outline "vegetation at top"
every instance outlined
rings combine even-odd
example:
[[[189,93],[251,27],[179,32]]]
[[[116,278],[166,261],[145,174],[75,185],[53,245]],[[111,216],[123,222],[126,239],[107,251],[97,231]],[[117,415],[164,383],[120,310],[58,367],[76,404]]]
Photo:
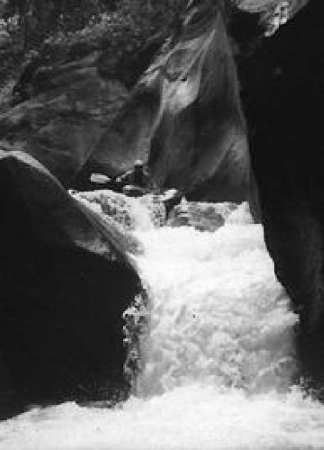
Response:
[[[154,51],[158,49],[164,40],[177,25],[186,0],[22,0],[0,0],[0,89],[13,76],[17,75],[17,69],[22,67],[37,55],[43,55],[49,62],[62,61],[70,61],[86,55],[95,50],[103,51],[105,63],[102,64],[102,73],[110,77],[117,77],[129,85],[133,84]]]

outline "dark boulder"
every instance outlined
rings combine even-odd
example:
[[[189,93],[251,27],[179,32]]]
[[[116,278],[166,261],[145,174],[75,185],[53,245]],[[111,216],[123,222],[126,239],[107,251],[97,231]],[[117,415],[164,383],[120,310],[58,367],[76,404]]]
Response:
[[[135,243],[130,241],[110,222],[101,218],[69,195],[49,172],[33,158],[22,152],[2,152],[0,162],[1,206],[0,331],[1,383],[1,397],[6,397],[2,405],[1,416],[6,416],[29,403],[47,403],[68,400],[107,400],[127,392],[128,386],[123,371],[127,350],[123,344],[123,312],[142,291],[140,280],[126,255],[126,250],[134,252]]]
[[[313,0],[269,40],[265,40],[252,56],[242,61],[240,69],[244,103],[251,131],[251,147],[252,161],[260,196],[260,201],[267,245],[275,263],[276,273],[288,292],[300,314],[300,324],[298,336],[298,348],[303,376],[312,378],[313,385],[323,387],[324,379],[324,194],[324,150],[322,109],[324,102],[324,30],[323,26],[324,6],[322,1]]]

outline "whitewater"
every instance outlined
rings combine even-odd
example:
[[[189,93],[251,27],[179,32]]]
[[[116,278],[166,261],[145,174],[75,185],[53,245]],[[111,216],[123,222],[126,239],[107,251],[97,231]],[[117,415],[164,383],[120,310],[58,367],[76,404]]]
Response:
[[[142,370],[133,387],[133,392],[128,401],[109,408],[82,407],[72,402],[45,408],[36,408],[0,424],[0,450],[210,450],[227,449],[248,450],[324,449],[324,406],[304,393],[302,388],[293,384],[298,367],[295,356],[294,335],[298,319],[283,288],[275,277],[273,263],[265,247],[262,225],[253,223],[246,204],[242,204],[227,217],[224,225],[214,232],[200,231],[188,226],[174,228],[167,226],[154,226],[145,203],[131,199],[136,228],[133,233],[143,246],[143,254],[136,256],[136,264],[149,294],[146,316],[147,324],[140,340]]]

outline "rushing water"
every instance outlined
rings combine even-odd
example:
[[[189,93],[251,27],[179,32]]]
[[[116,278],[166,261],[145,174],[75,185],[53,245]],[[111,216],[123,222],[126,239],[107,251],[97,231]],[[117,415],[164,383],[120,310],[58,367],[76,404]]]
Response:
[[[324,406],[304,395],[301,388],[291,385],[295,370],[293,329],[299,319],[290,309],[289,300],[274,275],[273,264],[265,248],[262,227],[252,223],[243,204],[227,218],[225,225],[213,233],[198,231],[189,227],[155,227],[150,223],[147,205],[132,199],[133,214],[137,217],[135,235],[143,244],[145,254],[137,257],[137,264],[150,294],[148,327],[142,339],[142,357],[144,368],[134,388],[134,395],[126,402],[110,410],[82,407],[69,403],[49,408],[33,410],[0,424],[0,448],[4,450],[17,449],[44,450],[49,449],[108,450],[137,450],[280,449],[324,449]]]

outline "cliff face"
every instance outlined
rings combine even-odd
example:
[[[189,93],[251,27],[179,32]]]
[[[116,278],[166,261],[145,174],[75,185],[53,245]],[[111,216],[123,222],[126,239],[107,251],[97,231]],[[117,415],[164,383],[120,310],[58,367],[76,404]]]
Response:
[[[24,101],[19,103],[0,115],[0,139],[5,140],[9,147],[23,150],[33,156],[47,167],[66,186],[72,186],[75,178],[89,157],[104,130],[120,108],[128,94],[126,88],[119,82],[115,80],[105,80],[99,76],[97,65],[98,53],[94,53],[76,62],[66,62],[52,66],[42,61],[34,61],[35,67],[29,67],[30,73],[26,72],[16,87],[15,92],[25,90],[24,94],[30,96]]]
[[[226,199],[240,201],[247,197],[250,181],[250,168],[245,123],[240,104],[237,75],[231,47],[225,24],[226,16],[223,3],[206,1],[192,3],[186,12],[180,35],[174,38],[161,52],[140,80],[129,100],[114,124],[103,136],[92,157],[101,167],[103,171],[118,173],[122,169],[131,167],[135,159],[140,158],[147,161],[156,185],[160,187],[175,187],[187,193],[190,198],[221,201]]]
[[[243,200],[247,198],[250,184],[250,167],[245,123],[240,104],[237,75],[230,41],[226,28],[227,13],[223,1],[190,2],[179,28],[165,45],[129,95],[126,88],[116,80],[116,73],[112,74],[113,79],[109,79],[109,72],[103,75],[102,68],[105,51],[94,53],[81,60],[72,62],[58,60],[53,65],[44,57],[34,61],[27,67],[15,89],[15,93],[22,94],[24,100],[0,116],[0,139],[6,140],[14,148],[19,148],[33,155],[67,186],[79,185],[94,170],[111,175],[117,175],[132,167],[136,159],[143,159],[148,163],[155,185],[160,188],[175,187],[187,193],[190,198],[204,200]]]
[[[247,23],[258,23],[259,32],[270,36],[283,23],[293,16],[308,1],[250,0],[197,0],[189,2],[177,29],[166,43],[130,94],[124,85],[118,79],[118,65],[111,50],[99,45],[87,46],[86,57],[78,60],[75,56],[80,50],[75,41],[70,50],[54,56],[49,50],[35,58],[26,67],[13,91],[13,103],[19,103],[0,115],[0,139],[6,140],[6,147],[22,149],[39,160],[66,186],[80,186],[93,170],[115,176],[133,167],[135,160],[140,158],[147,162],[157,188],[176,187],[195,200],[225,200],[242,201],[250,196],[252,182],[246,125],[241,109],[237,71],[233,55],[234,45],[228,31],[233,32],[232,24],[236,21],[239,29],[247,29]],[[251,45],[251,36],[236,36],[240,47],[244,41]],[[143,49],[147,61],[153,50]],[[122,70],[119,78],[124,79]]]
[[[323,385],[324,377],[324,286],[323,257],[324,221],[323,208],[324,190],[323,167],[324,162],[322,111],[324,100],[324,34],[322,20],[324,9],[322,2],[313,0],[271,39],[265,40],[251,57],[243,60],[240,69],[243,98],[250,129],[252,163],[258,185],[266,240],[270,252],[274,260],[277,275],[288,291],[300,314],[299,342],[298,349],[304,374],[311,376],[315,384]]]

